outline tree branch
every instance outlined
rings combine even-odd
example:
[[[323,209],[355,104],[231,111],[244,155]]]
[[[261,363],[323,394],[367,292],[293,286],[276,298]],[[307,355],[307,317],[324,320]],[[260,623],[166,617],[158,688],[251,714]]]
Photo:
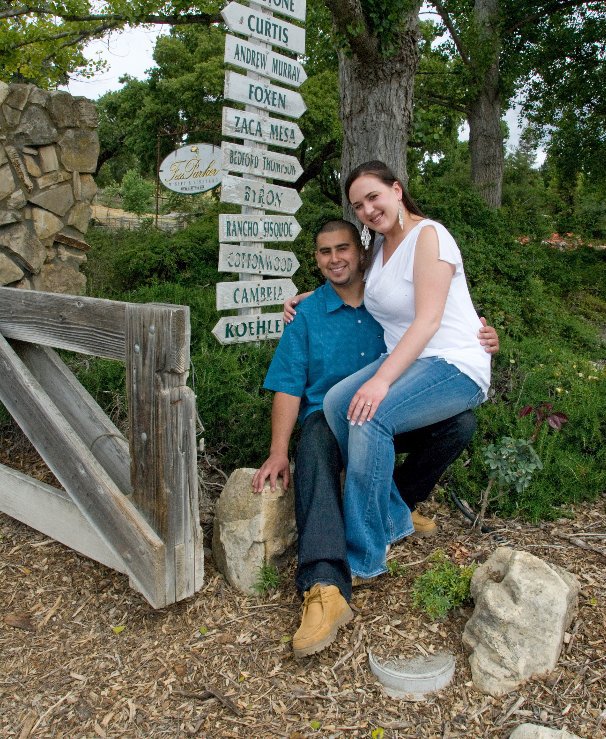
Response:
[[[432,4],[433,4],[449,32],[462,60],[466,66],[471,66],[471,61],[464,47],[462,40],[459,35],[448,12],[440,0],[432,0]]]
[[[357,58],[369,60],[377,56],[378,48],[377,40],[369,31],[363,9],[360,0],[324,0],[332,15],[335,30],[347,40],[352,52]]]
[[[16,8],[0,10],[0,19],[19,17],[31,15],[40,17],[49,16],[60,19],[65,22],[89,23],[98,22],[115,22],[133,25],[137,24],[150,25],[157,24],[162,25],[166,24],[171,25],[198,24],[210,25],[222,22],[220,14],[210,14],[206,13],[159,15],[153,14],[131,15],[119,13],[75,14],[66,12],[62,13],[56,8],[43,5],[22,5]]]
[[[511,33],[529,24],[535,24],[541,19],[566,9],[591,5],[599,5],[603,6],[603,3],[588,3],[582,0],[553,0],[552,2],[548,2],[541,7],[536,8],[534,12],[526,16],[519,19],[510,26],[505,29],[506,34]]]
[[[325,162],[338,154],[338,142],[333,139],[324,144],[318,153],[314,157],[310,163],[306,164],[303,172],[294,184],[295,189],[300,192],[304,185],[319,175]],[[340,192],[339,199],[338,203],[340,206]]]

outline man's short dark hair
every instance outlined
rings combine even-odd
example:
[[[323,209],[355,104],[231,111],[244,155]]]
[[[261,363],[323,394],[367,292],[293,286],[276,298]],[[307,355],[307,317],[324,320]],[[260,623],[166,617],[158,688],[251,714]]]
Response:
[[[315,241],[317,247],[317,237],[323,233],[328,233],[343,229],[348,230],[353,241],[353,242],[359,250],[362,250],[362,245],[359,232],[356,226],[348,220],[342,219],[330,219],[323,223],[316,234]]]

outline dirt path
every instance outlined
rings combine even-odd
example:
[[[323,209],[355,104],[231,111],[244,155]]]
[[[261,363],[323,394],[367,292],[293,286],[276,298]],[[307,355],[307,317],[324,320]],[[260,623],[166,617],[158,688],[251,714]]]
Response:
[[[299,623],[299,602],[292,583],[293,571],[284,573],[282,587],[268,599],[245,598],[228,586],[207,557],[205,587],[194,599],[154,612],[139,595],[129,589],[127,579],[75,553],[6,516],[0,514],[0,566],[3,586],[0,598],[0,737],[187,737],[375,737],[508,737],[515,725],[528,721],[568,730],[588,739],[606,737],[606,598],[605,557],[580,548],[554,534],[554,523],[535,527],[507,521],[499,533],[508,544],[559,564],[577,575],[582,586],[578,613],[555,672],[496,700],[475,691],[460,635],[471,610],[461,608],[437,624],[412,607],[411,582],[425,565],[410,566],[401,577],[382,577],[370,587],[356,590],[352,601],[356,616],[331,647],[318,656],[298,661],[293,658],[289,639]],[[379,655],[414,656],[420,652],[448,649],[457,655],[455,681],[445,690],[424,702],[395,701],[385,697],[368,668],[367,648]],[[409,541],[395,547],[394,554],[400,564],[421,560],[439,546],[458,564],[484,560],[497,545],[493,537],[470,532],[457,513],[436,501],[425,510],[435,516],[441,530],[434,539]],[[606,534],[606,497],[575,509],[573,518],[556,524],[568,533]],[[3,445],[3,452],[19,467],[19,448]],[[24,451],[20,463],[43,474]],[[606,550],[605,538],[584,539]]]

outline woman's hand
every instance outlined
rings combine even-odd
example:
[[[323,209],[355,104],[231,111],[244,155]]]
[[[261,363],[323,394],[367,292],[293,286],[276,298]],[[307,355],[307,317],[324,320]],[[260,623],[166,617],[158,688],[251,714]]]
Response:
[[[351,425],[361,425],[366,421],[371,421],[376,412],[376,409],[385,397],[390,387],[388,382],[376,377],[376,375],[361,386],[354,396],[348,408],[347,418]]]
[[[499,352],[499,337],[494,327],[487,325],[487,321],[484,317],[480,317],[480,321],[482,322],[482,328],[479,330],[478,335],[480,342],[486,352],[493,354]]]
[[[290,323],[294,318],[296,314],[295,307],[299,304],[300,300],[300,296],[296,296],[287,299],[284,303],[283,314],[283,318],[284,324]]]

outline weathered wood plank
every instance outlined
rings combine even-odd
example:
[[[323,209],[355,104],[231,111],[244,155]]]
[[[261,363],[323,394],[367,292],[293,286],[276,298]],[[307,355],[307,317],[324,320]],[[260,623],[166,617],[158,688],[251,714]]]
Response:
[[[83,443],[28,369],[15,353],[4,338],[0,335],[0,399],[37,449],[84,516],[122,562],[136,586],[154,607],[166,606],[165,563],[165,548],[163,543],[130,502],[118,489],[115,484]]]
[[[86,446],[112,479],[121,492],[128,495],[132,492],[130,476],[130,454],[127,440],[105,414],[90,394],[86,391],[63,361],[52,349],[23,342],[11,342],[13,348]]]
[[[0,332],[4,337],[107,358],[125,360],[124,315],[126,303],[99,299],[1,287],[0,292]]]
[[[131,467],[133,502],[166,544],[166,569],[167,597],[178,599],[192,595],[201,584],[202,550],[199,522],[195,439],[195,399],[186,385],[189,356],[189,315],[184,313],[177,315],[160,305],[129,305],[126,312],[127,358],[127,389],[129,400]],[[170,362],[166,360],[164,345],[169,334],[175,337],[178,326],[183,344],[182,348],[188,362]]]
[[[0,510],[10,516],[82,554],[106,566],[121,572],[126,572],[124,564],[111,550],[82,514],[66,492],[46,484],[0,464]]]

